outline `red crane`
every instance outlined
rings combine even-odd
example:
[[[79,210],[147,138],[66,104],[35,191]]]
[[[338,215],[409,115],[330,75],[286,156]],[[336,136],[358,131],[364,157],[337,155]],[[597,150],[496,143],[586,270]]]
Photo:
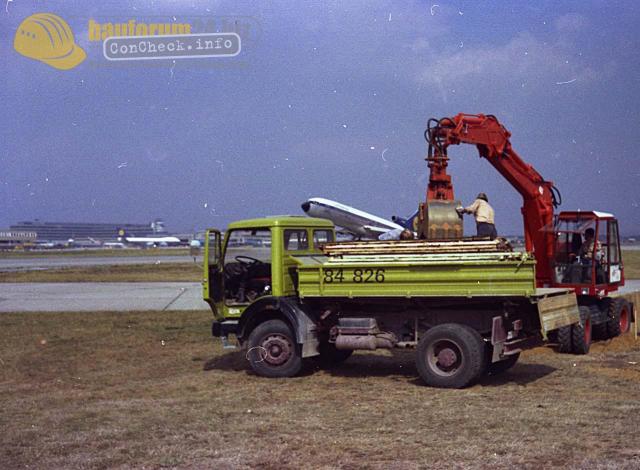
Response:
[[[551,271],[550,260],[553,256],[554,248],[554,238],[551,230],[555,206],[557,206],[556,193],[553,183],[544,179],[532,166],[524,162],[513,149],[509,140],[510,134],[495,116],[482,114],[474,115],[460,113],[453,118],[431,119],[425,135],[429,144],[428,165],[430,169],[430,177],[426,200],[453,200],[453,188],[450,175],[446,172],[448,157],[447,152],[448,146],[464,143],[476,145],[480,155],[488,160],[523,197],[522,213],[524,220],[526,250],[536,254],[539,284],[549,285],[551,280]]]
[[[523,199],[522,211],[524,222],[526,250],[534,253],[537,263],[537,286],[542,287],[567,287],[575,290],[580,308],[581,324],[561,329],[558,338],[562,350],[585,353],[590,349],[592,325],[600,337],[611,337],[628,331],[635,307],[622,297],[612,298],[607,295],[625,284],[617,220],[612,214],[595,211],[573,211],[554,214],[554,208],[560,204],[560,195],[551,181],[546,180],[514,151],[509,140],[511,134],[493,115],[474,115],[461,113],[452,118],[430,119],[425,134],[429,147],[427,159],[430,175],[427,193],[426,215],[431,210],[430,205],[436,207],[436,219],[443,219],[454,203],[453,185],[446,169],[449,158],[447,152],[449,145],[475,144],[481,157],[486,158],[501,175],[519,192]],[[428,217],[422,217],[428,226]]]

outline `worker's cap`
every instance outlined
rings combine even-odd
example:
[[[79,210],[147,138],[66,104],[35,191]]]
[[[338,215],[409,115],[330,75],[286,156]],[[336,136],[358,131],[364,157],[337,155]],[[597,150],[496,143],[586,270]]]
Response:
[[[480,192],[477,196],[476,200],[477,199],[481,199],[487,202],[488,202],[488,198],[486,194],[482,192]]]
[[[68,70],[80,64],[86,57],[85,51],[75,44],[74,36],[68,24],[59,16],[49,13],[37,13],[26,18],[17,29],[14,41],[14,47],[17,52],[29,58],[43,62],[57,69]]]

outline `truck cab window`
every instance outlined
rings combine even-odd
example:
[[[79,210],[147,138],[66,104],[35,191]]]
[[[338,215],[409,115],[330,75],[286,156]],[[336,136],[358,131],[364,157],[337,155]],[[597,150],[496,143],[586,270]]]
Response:
[[[294,251],[307,250],[309,246],[308,238],[306,229],[288,229],[284,231],[284,246],[285,250],[290,251]]]
[[[224,260],[224,279],[227,304],[246,304],[263,295],[269,295],[271,291],[271,233],[269,229],[246,230],[240,229],[231,231],[228,238]]]
[[[313,238],[314,248],[317,249],[322,245],[326,243],[332,242],[334,241],[333,236],[333,232],[329,230],[313,230]]]

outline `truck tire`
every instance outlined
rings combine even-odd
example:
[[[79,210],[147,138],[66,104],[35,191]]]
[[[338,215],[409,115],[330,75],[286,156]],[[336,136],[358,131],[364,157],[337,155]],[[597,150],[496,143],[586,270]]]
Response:
[[[557,333],[558,351],[562,353],[568,353],[572,352],[572,326],[566,326],[558,329]]]
[[[487,370],[488,375],[494,376],[502,373],[508,370],[514,366],[517,362],[520,356],[520,352],[507,357],[506,359],[496,362],[489,364]]]
[[[293,333],[287,323],[278,319],[272,319],[259,324],[249,335],[247,356],[253,370],[258,375],[271,378],[295,376],[300,370],[302,366],[302,358]]]
[[[592,339],[591,318],[591,309],[587,306],[579,306],[580,318],[580,322],[571,326],[572,338],[571,337],[572,345],[572,352],[575,354],[587,354],[589,351]]]
[[[631,317],[630,306],[628,302],[623,298],[614,298],[609,305],[609,315],[610,319],[607,323],[607,331],[610,337],[616,337],[629,331]]]
[[[347,360],[353,354],[353,350],[346,350],[336,349],[335,344],[327,341],[322,341],[319,346],[319,351],[320,355],[318,356],[320,365],[326,367],[341,363]]]
[[[436,326],[428,330],[420,339],[416,355],[416,364],[420,376],[427,385],[442,388],[463,388],[477,380],[486,368],[486,357],[484,341],[478,332],[465,325],[449,323]]]

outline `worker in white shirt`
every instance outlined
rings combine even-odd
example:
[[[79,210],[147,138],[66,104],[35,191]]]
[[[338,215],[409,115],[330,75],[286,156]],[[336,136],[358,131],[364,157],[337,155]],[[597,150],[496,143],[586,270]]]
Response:
[[[477,237],[488,237],[492,240],[497,237],[497,233],[494,222],[494,209],[489,205],[486,193],[480,192],[473,203],[467,207],[458,207],[456,210],[461,214],[467,213],[474,215],[476,221],[477,233]]]

